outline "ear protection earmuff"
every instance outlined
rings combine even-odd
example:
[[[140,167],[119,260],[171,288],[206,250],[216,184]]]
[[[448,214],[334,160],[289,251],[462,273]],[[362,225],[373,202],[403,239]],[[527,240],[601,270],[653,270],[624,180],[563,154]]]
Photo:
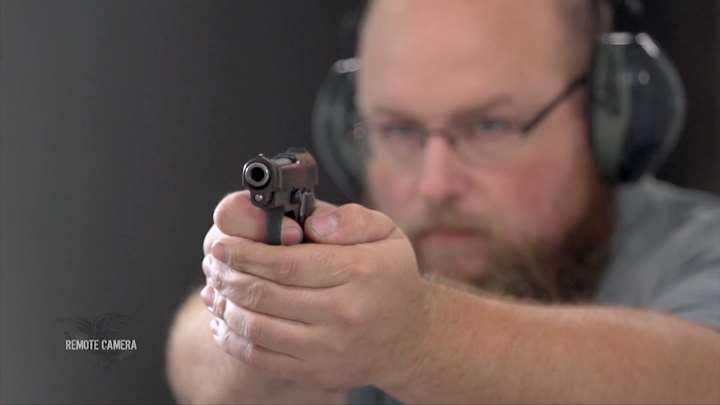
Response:
[[[312,130],[317,158],[321,165],[334,182],[349,199],[358,200],[364,188],[364,162],[365,158],[352,135],[353,128],[358,118],[358,112],[355,103],[356,73],[359,69],[359,60],[355,58],[337,60],[331,67],[317,94],[313,113]]]
[[[596,40],[588,84],[589,102],[588,133],[590,146],[597,166],[609,182],[631,182],[656,170],[676,144],[683,126],[686,112],[686,100],[683,85],[675,68],[648,33],[624,30],[603,34]],[[360,68],[359,60],[354,57],[337,61],[331,67],[317,95],[313,119],[313,133],[318,158],[330,176],[349,198],[359,198],[364,185],[364,158],[358,145],[351,135],[353,127],[358,117],[355,105],[355,74]],[[628,13],[628,4],[624,1],[613,5],[616,16],[619,10]],[[636,8],[639,3],[635,1],[630,3]]]
[[[602,35],[596,46],[590,81],[589,135],[591,148],[596,163],[605,177],[612,181],[623,182],[635,181],[644,175],[654,172],[664,160],[675,145],[683,127],[686,109],[685,93],[677,72],[672,64],[647,33],[614,32]]]

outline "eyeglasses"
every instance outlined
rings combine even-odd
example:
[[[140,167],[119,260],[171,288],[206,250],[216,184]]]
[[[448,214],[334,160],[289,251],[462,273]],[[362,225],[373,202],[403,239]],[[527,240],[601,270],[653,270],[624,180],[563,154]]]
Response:
[[[583,75],[568,84],[559,94],[554,97],[529,120],[524,124],[518,125],[507,120],[480,116],[473,118],[456,121],[444,128],[431,129],[416,123],[373,123],[361,119],[354,127],[353,134],[356,140],[364,141],[372,156],[386,157],[401,165],[410,166],[419,162],[422,157],[422,151],[429,137],[436,133],[445,138],[461,159],[468,163],[477,163],[485,161],[505,160],[523,145],[529,133],[541,123],[550,113],[576,90],[587,82],[587,76]]]

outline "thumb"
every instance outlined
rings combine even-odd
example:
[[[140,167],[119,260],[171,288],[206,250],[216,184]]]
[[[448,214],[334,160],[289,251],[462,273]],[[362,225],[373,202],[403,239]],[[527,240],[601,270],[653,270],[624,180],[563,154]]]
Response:
[[[313,242],[342,245],[348,245],[373,242],[391,237],[401,236],[402,233],[392,220],[381,212],[369,209],[358,204],[347,204],[336,208],[319,210],[309,217],[305,224],[306,237]]]

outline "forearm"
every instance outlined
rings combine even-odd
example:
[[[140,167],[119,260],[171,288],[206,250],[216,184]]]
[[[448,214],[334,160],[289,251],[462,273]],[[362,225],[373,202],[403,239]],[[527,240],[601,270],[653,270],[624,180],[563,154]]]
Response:
[[[438,320],[423,344],[423,361],[406,384],[381,388],[405,402],[457,403],[514,402],[578,403],[583,402],[642,402],[649,403],[672,402],[695,403],[720,401],[720,333],[669,316],[642,311],[614,308],[529,305],[489,299],[435,285],[437,303],[433,317]]]
[[[225,353],[214,341],[209,326],[211,315],[199,298],[199,293],[194,293],[179,311],[169,336],[167,352],[167,368],[169,383],[178,401],[182,403],[200,403],[205,404],[228,403],[340,403],[344,400],[343,394],[320,391],[286,380],[282,380],[245,366],[242,362]]]

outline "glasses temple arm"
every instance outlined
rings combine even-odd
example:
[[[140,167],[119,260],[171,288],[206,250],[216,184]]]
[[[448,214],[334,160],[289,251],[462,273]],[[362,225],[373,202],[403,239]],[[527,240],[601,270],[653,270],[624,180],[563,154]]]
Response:
[[[554,109],[575,91],[579,87],[587,83],[588,79],[588,74],[584,74],[574,80],[559,94],[555,97],[542,109],[537,114],[537,115],[521,128],[521,133],[525,134],[530,131],[545,118]]]

